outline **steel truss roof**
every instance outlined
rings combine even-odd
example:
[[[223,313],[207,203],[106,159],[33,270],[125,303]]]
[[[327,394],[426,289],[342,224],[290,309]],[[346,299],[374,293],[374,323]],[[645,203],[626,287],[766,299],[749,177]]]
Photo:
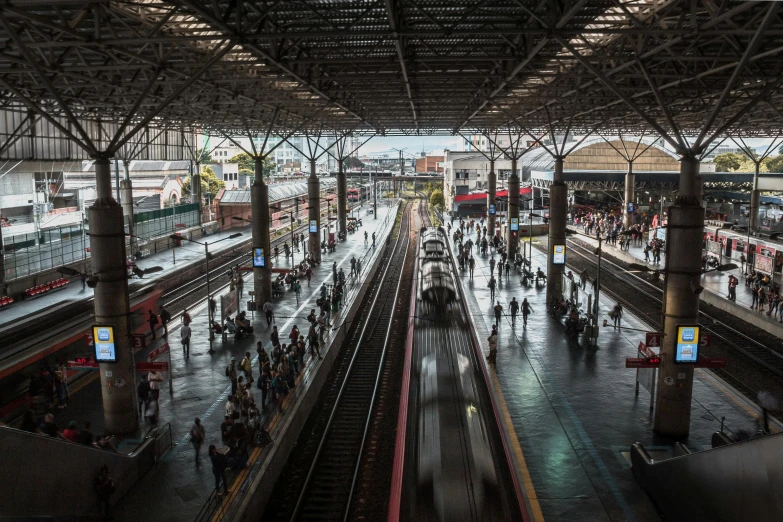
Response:
[[[112,121],[115,132],[105,149],[117,149],[136,131],[150,124],[233,134],[309,132],[317,131],[393,134],[428,134],[498,130],[510,126],[523,132],[657,132],[682,149],[730,133],[773,135],[781,129],[783,66],[783,21],[778,2],[740,2],[721,0],[351,0],[250,1],[246,0],[7,0],[0,8],[0,93],[4,109],[30,110],[68,121],[62,127],[89,150],[95,138],[81,127],[80,120]]]

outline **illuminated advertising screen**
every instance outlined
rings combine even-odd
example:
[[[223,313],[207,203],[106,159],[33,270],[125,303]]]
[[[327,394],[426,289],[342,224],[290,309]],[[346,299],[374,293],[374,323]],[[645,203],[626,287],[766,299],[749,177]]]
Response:
[[[559,245],[553,245],[553,264],[558,265],[565,265],[566,251],[566,246],[561,244]]]
[[[700,337],[700,326],[678,326],[677,335],[677,340],[675,358],[675,363],[681,363],[696,364],[698,357],[698,352]]]
[[[111,362],[116,362],[117,358],[115,341],[114,336],[113,326],[99,325],[92,326],[96,362],[100,362],[104,363]]]
[[[629,202],[628,205],[628,213],[632,214],[633,212],[634,214],[634,204],[633,202]]]
[[[254,248],[253,261],[253,267],[265,267],[265,263],[264,248]]]
[[[510,220],[510,231],[518,231],[519,229],[519,218],[513,216]]]
[[[310,220],[309,231],[311,233],[318,233],[318,224],[317,220]]]
[[[489,211],[488,209],[489,214],[493,215],[497,213],[496,212],[495,205],[494,204],[490,204],[489,207]]]

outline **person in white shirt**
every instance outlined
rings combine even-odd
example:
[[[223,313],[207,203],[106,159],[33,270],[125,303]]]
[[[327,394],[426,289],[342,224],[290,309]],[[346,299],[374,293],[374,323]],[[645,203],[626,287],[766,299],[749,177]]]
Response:
[[[183,346],[183,351],[186,358],[189,358],[189,348],[190,340],[192,332],[191,328],[187,325],[183,324],[181,328],[181,342]]]
[[[163,380],[162,374],[158,370],[153,370],[148,373],[148,380],[152,397],[157,401],[159,397],[161,383]]]

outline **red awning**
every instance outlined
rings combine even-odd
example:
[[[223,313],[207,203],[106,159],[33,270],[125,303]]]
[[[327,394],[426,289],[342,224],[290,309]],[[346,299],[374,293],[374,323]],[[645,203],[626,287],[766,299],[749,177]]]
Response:
[[[454,202],[475,201],[486,201],[487,195],[486,191],[483,193],[473,193],[454,196]],[[532,192],[531,188],[520,188],[520,195],[530,195]],[[496,192],[496,197],[504,197],[508,195],[508,190],[501,190]]]

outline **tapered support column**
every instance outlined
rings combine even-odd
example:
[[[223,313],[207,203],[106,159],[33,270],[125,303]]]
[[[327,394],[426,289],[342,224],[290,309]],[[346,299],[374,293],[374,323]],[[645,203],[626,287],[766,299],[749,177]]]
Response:
[[[315,171],[315,159],[311,160],[311,173],[308,179],[308,213],[309,221],[308,225],[309,235],[309,250],[315,260],[320,262],[321,258],[320,229],[320,183]],[[315,220],[316,228],[309,228]]]
[[[0,284],[4,284],[5,280],[4,253],[4,247],[3,238],[2,227],[0,227]]]
[[[518,227],[519,221],[519,197],[520,181],[517,172],[517,160],[512,158],[512,171],[508,181],[508,200],[507,223],[507,236],[508,244],[507,251],[509,260],[513,263],[518,249],[519,235]],[[512,230],[512,220],[516,218],[516,226],[517,230]]]
[[[347,231],[347,183],[346,174],[345,174],[342,160],[338,159],[337,193],[337,206],[339,231],[343,232]]]
[[[495,234],[495,214],[489,214],[490,205],[496,205],[496,174],[494,170],[495,162],[494,160],[490,160],[490,170],[488,176],[487,213],[487,222],[488,236],[492,238]]]
[[[555,159],[554,172],[554,179],[550,189],[549,227],[547,261],[547,282],[546,301],[548,306],[554,297],[562,297],[562,275],[565,265],[559,264],[554,264],[553,250],[556,245],[566,245],[566,239],[567,187],[563,180],[563,158],[559,157]]]
[[[199,224],[203,223],[202,222],[202,214],[201,210],[202,204],[201,178],[200,173],[200,163],[196,162],[194,171],[191,177],[191,199],[193,203],[197,203],[199,206],[199,210],[198,214],[199,218]]]
[[[755,165],[755,169],[753,181],[753,188],[750,195],[749,222],[749,226],[751,231],[758,229],[758,220],[760,204],[760,192],[758,188],[758,181],[760,168],[760,164],[756,161]]]
[[[271,259],[269,213],[268,187],[263,180],[263,159],[257,158],[255,162],[255,181],[251,187],[252,239],[254,261],[256,256],[256,249],[262,249],[263,260],[265,266],[260,267],[253,263],[254,285],[254,297],[257,309],[267,302],[271,302],[271,287],[272,283],[271,268]]]
[[[699,295],[695,293],[700,281],[701,269],[701,250],[693,247],[702,243],[704,211],[698,198],[697,178],[699,163],[694,157],[686,157],[681,160],[680,191],[674,205],[670,206],[668,212],[667,240],[665,246],[665,285],[663,305],[664,323],[654,422],[654,430],[661,435],[679,438],[685,437],[689,434],[693,380],[693,366],[688,364],[675,364],[677,344],[677,330],[679,325],[698,325]]]
[[[634,190],[635,186],[635,175],[633,172],[633,163],[628,161],[628,169],[625,178],[625,196],[624,203],[625,201],[624,216],[624,225],[626,229],[630,228],[633,224],[633,213],[629,211],[629,205],[634,202],[635,194]]]
[[[128,225],[128,232],[130,235],[129,241],[130,247],[130,254],[135,255],[138,250],[138,239],[135,234],[135,226],[133,218],[134,212],[133,210],[134,206],[132,196],[132,182],[130,178],[128,161],[123,160],[124,175],[124,179],[120,180],[121,204],[123,212],[124,223]]]
[[[97,194],[98,198],[88,210],[93,273],[97,280],[94,296],[95,324],[114,326],[114,340],[117,363],[100,363],[100,378],[106,431],[117,434],[133,433],[138,427],[136,410],[135,383],[135,365],[130,343],[129,314],[125,240],[122,209],[112,196],[111,171],[108,158],[95,161]]]

